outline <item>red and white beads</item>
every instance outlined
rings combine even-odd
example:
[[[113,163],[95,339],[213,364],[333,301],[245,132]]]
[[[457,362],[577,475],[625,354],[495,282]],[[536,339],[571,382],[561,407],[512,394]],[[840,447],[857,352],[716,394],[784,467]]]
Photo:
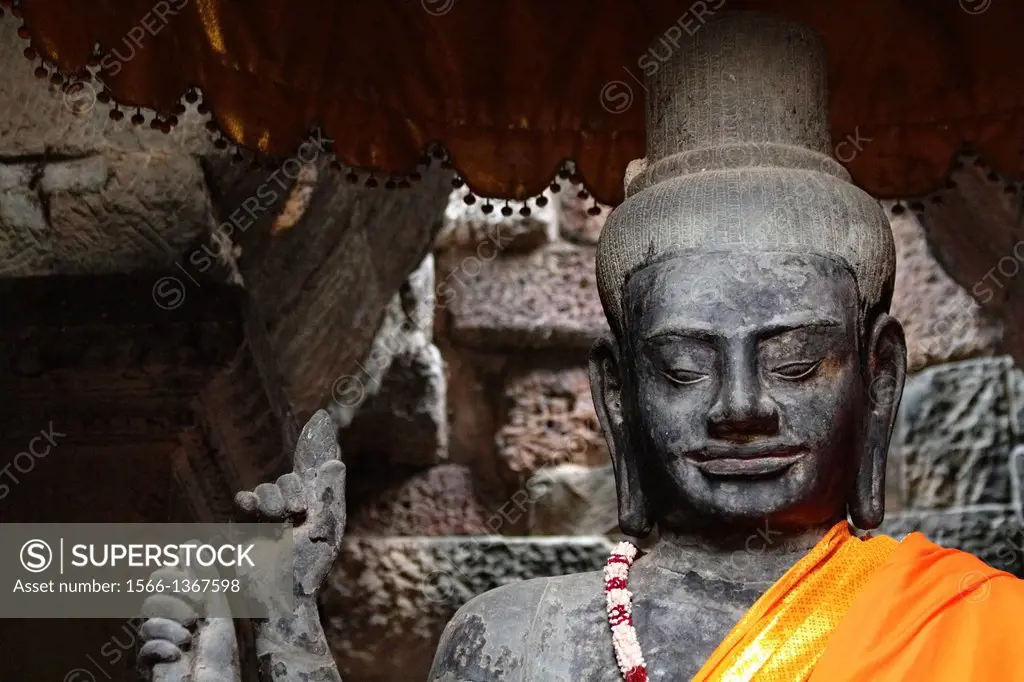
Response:
[[[620,542],[613,550],[604,569],[605,588],[608,618],[611,629],[613,647],[618,665],[626,682],[647,682],[648,678],[645,663],[631,616],[632,595],[627,588],[629,570],[637,554],[638,549],[629,542]]]

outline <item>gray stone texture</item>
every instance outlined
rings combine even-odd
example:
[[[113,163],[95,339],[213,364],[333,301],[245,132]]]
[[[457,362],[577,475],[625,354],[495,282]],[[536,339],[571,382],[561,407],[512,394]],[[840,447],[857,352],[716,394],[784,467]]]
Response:
[[[342,553],[320,597],[326,633],[344,680],[363,682],[387,682],[426,679],[443,628],[455,611],[472,597],[499,586],[532,578],[596,570],[604,565],[612,544],[600,537],[565,537],[525,539],[487,537],[463,538],[347,538],[343,545]]]
[[[530,475],[543,468],[565,464],[605,465],[610,461],[605,440],[601,433],[591,395],[587,371],[581,367],[527,369],[512,373],[505,386],[505,418],[495,437],[499,458],[508,470],[518,475]]]
[[[907,379],[893,441],[895,445],[916,446],[931,444],[947,447],[972,446],[1006,447],[1010,440],[1010,427],[1008,378],[1011,361],[1007,356],[950,363],[928,368]]]
[[[441,305],[447,309],[450,339],[457,344],[495,350],[573,349],[583,354],[607,328],[597,291],[594,266],[595,252],[593,248],[557,243],[525,255],[508,255],[488,260],[455,256],[444,260],[444,279],[439,275],[439,292],[444,281],[452,293],[439,295]]]
[[[595,467],[567,464],[542,470],[532,477],[526,486],[530,493],[529,520],[529,531],[531,535],[602,535],[614,533],[618,528],[618,510],[613,466]]]
[[[18,276],[60,274],[97,274],[130,272],[137,269],[168,267],[180,256],[188,246],[211,229],[213,210],[199,162],[187,155],[159,149],[154,151],[124,152],[114,151],[68,160],[22,163],[6,167],[5,188],[0,190],[0,274]]]

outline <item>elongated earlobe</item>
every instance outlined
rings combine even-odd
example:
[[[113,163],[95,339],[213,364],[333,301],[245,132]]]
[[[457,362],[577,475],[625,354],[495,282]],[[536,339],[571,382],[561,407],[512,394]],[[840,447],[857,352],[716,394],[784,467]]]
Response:
[[[621,369],[615,341],[610,338],[602,338],[596,342],[591,351],[589,362],[590,379],[593,401],[610,451],[616,482],[620,529],[625,534],[639,538],[646,537],[652,529],[648,501],[642,487],[636,460],[636,450],[630,442],[629,431],[623,416]]]
[[[885,505],[885,480],[888,449],[905,381],[907,364],[906,343],[902,327],[898,321],[883,313],[875,322],[870,335],[867,362],[869,412],[865,429],[863,453],[848,506],[851,519],[856,527],[865,530],[877,528],[882,522]]]

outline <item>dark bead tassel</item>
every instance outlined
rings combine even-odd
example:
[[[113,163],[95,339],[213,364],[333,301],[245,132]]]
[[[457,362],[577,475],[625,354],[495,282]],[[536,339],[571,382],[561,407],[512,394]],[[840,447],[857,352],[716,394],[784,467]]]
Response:
[[[137,108],[137,112],[130,118],[132,124],[137,125],[141,125],[145,122],[145,118]]]
[[[531,214],[531,210],[527,205],[523,205],[520,210],[519,212],[521,216],[525,217],[529,217]]]
[[[456,176],[451,180],[451,184],[453,188],[457,189],[461,189],[465,184],[461,177]]]
[[[501,214],[506,217],[510,217],[513,213],[513,209],[506,203],[504,207],[501,210]]]
[[[548,199],[545,195],[541,195],[536,198],[536,203],[538,207],[545,207],[548,203]]]
[[[560,192],[561,188],[561,186],[556,182],[552,182],[549,187],[549,188],[552,193],[556,193]]]
[[[397,184],[398,189],[401,190],[409,189],[411,185],[409,181],[403,178]]]
[[[467,205],[472,205],[476,203],[476,198],[472,193],[465,195],[464,200]]]
[[[902,215],[905,211],[905,207],[901,203],[897,202],[892,208],[891,211],[893,215]]]
[[[492,213],[494,209],[494,207],[491,203],[487,202],[481,207],[481,211],[485,214],[488,215]]]
[[[185,94],[184,98],[187,103],[191,104],[195,104],[199,99],[198,92],[194,89],[189,89]]]
[[[38,59],[38,55],[35,49],[30,46],[25,48],[23,52],[24,56],[31,61]]]
[[[375,188],[378,186],[378,182],[375,177],[371,173],[371,176],[366,180],[365,186],[369,188]]]
[[[116,108],[111,109],[108,115],[111,120],[116,121],[121,121],[124,117],[124,113],[120,109]]]
[[[357,184],[359,181],[359,176],[354,172],[350,172],[346,174],[346,181],[351,184]]]
[[[393,190],[396,188],[396,184],[394,180],[389,178],[385,183],[384,187],[388,190]]]
[[[581,190],[577,193],[577,197],[582,200],[584,200],[588,199],[590,195],[589,194],[586,190]]]
[[[44,79],[48,77],[48,71],[43,65],[39,65],[34,71],[35,76],[40,79]]]

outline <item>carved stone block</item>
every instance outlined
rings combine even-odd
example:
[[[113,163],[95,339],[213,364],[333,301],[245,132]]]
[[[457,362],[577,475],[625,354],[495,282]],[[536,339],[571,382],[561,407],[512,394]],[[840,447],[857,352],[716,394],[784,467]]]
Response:
[[[899,417],[893,439],[893,445],[917,446],[927,444],[950,448],[967,446],[1004,447],[1010,440],[1010,405],[1007,376],[1011,361],[1007,356],[951,363],[926,369],[915,375],[908,377],[901,404]]]
[[[450,337],[454,343],[494,350],[544,349],[561,348],[586,352],[594,340],[607,329],[597,290],[594,269],[595,252],[592,248],[554,245],[527,255],[498,258],[488,261],[478,259],[472,262],[457,261],[455,267],[441,268],[438,275],[439,302],[450,312]]]

